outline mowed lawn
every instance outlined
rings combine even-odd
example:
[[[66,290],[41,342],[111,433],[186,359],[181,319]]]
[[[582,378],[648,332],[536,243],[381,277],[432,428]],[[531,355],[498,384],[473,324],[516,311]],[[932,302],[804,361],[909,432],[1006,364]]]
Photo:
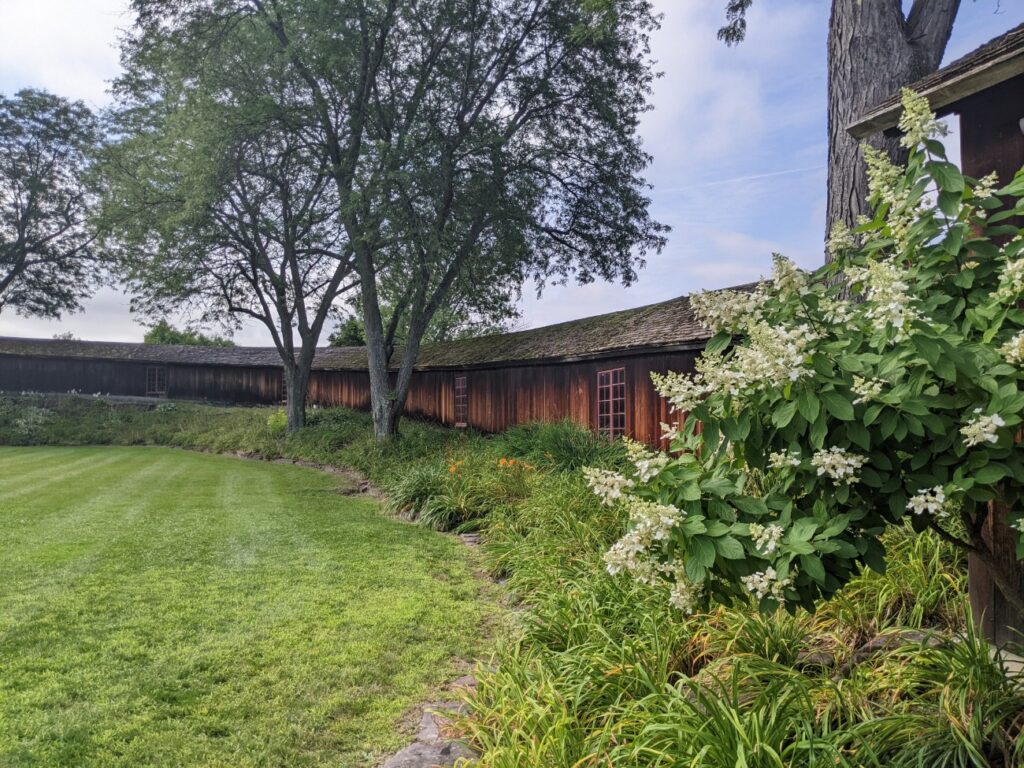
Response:
[[[413,707],[458,673],[456,659],[479,652],[480,628],[488,613],[470,554],[456,539],[383,517],[373,499],[341,495],[342,480],[314,470],[157,448],[0,448],[0,766],[362,766],[403,745],[399,729]]]

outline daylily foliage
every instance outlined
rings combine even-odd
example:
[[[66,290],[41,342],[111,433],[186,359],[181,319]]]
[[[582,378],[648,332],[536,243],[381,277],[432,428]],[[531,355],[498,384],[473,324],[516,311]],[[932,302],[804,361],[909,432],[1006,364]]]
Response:
[[[835,260],[811,275],[776,255],[772,277],[751,290],[700,294],[692,302],[697,314],[715,333],[692,373],[654,377],[660,392],[671,402],[682,423],[664,426],[672,450],[658,455],[631,448],[636,471],[620,477],[590,472],[591,487],[609,503],[628,506],[631,527],[607,555],[609,570],[670,582],[672,603],[688,612],[709,603],[755,598],[763,609],[809,607],[835,593],[865,565],[881,572],[886,566],[881,534],[909,518],[915,529],[933,528],[999,569],[981,533],[990,500],[1000,500],[1011,510],[1007,523],[1024,530],[1019,501],[1024,481],[1024,451],[1015,439],[1024,411],[1024,312],[1019,307],[1024,290],[1024,242],[1013,218],[1024,214],[1024,174],[1000,189],[994,178],[968,179],[946,157],[939,126],[923,98],[906,91],[902,128],[910,154],[906,168],[895,166],[880,152],[868,152],[874,219],[835,229],[827,244]],[[1004,592],[1011,579],[998,572],[994,575]],[[1006,596],[1020,606],[1021,595]]]

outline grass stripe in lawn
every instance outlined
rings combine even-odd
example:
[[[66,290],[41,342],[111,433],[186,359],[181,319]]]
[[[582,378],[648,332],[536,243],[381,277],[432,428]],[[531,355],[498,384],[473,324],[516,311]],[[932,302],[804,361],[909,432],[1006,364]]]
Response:
[[[372,499],[340,495],[337,478],[311,470],[159,448],[0,448],[0,564],[0,766],[361,766],[402,744],[396,728],[404,713],[456,673],[454,659],[480,653],[480,630],[490,610],[470,553],[454,539],[383,517]]]

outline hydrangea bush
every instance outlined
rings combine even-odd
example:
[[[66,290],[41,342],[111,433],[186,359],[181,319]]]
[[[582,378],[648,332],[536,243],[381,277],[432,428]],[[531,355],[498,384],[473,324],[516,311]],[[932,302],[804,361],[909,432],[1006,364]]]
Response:
[[[655,384],[680,417],[675,425],[663,425],[672,451],[658,454],[632,442],[629,447],[635,470],[625,475],[595,469],[585,472],[592,489],[607,503],[628,508],[630,528],[605,556],[611,573],[628,572],[644,582],[669,582],[672,603],[687,613],[711,601],[757,598],[762,609],[808,607],[836,592],[865,565],[880,572],[886,567],[881,534],[908,518],[918,531],[928,528],[980,556],[1011,603],[1024,608],[1011,574],[1001,571],[981,532],[990,500],[1007,504],[1009,525],[1024,531],[1019,501],[1024,480],[1024,452],[1015,440],[1024,412],[1024,312],[1018,307],[1024,290],[1024,243],[1012,217],[1024,214],[1024,175],[998,190],[995,178],[967,179],[946,157],[939,124],[923,98],[905,91],[901,127],[909,157],[906,167],[894,166],[882,152],[866,147],[874,218],[834,230],[827,245],[833,260],[812,275],[776,254],[772,276],[751,289],[698,294],[692,301],[696,314],[714,333],[693,373],[655,376]]]

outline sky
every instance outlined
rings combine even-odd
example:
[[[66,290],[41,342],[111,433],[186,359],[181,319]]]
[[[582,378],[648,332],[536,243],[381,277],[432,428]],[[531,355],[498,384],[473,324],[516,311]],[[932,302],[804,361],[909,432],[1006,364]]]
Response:
[[[653,0],[664,19],[651,44],[660,76],[641,129],[645,150],[654,158],[647,174],[654,218],[672,228],[665,250],[650,257],[633,286],[606,284],[548,286],[539,298],[529,286],[524,290],[522,329],[657,302],[702,289],[716,289],[753,280],[770,271],[771,253],[781,252],[806,268],[819,266],[822,256],[826,171],[826,40],[829,3],[825,0],[757,0],[749,17],[747,40],[730,49],[716,39],[726,0]],[[41,87],[99,108],[108,104],[107,85],[118,74],[117,33],[131,23],[126,0],[0,0],[0,93],[12,93],[22,87]],[[82,339],[141,341],[147,319],[130,314],[128,296],[118,288],[105,288],[88,301],[83,311],[52,322],[0,314],[0,335],[47,337],[67,331]],[[975,0],[964,2],[944,59],[949,62],[1024,21],[1024,4],[1018,0]],[[237,344],[269,345],[267,330],[251,324],[234,334]]]

